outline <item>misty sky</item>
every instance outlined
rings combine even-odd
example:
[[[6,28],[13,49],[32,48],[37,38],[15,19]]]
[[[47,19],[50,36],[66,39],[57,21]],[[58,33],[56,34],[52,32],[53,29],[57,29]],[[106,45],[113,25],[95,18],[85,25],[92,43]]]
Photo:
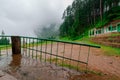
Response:
[[[61,22],[61,18],[63,13],[65,9],[68,5],[72,4],[72,1],[74,0],[0,0],[0,34],[3,29],[6,35],[17,35],[30,36],[34,36],[34,29],[41,25],[53,23],[59,23]]]

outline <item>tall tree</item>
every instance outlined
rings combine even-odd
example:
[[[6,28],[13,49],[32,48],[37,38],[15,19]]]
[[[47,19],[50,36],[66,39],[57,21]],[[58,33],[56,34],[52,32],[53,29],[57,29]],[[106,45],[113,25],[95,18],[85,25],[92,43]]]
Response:
[[[102,5],[102,0],[100,0],[100,18],[102,22],[102,8],[103,10]]]
[[[68,6],[64,12],[63,16],[63,20],[64,20],[62,24],[61,23],[60,31],[60,35],[65,36],[69,36],[67,37],[73,38],[79,36],[83,34],[89,29],[93,27],[96,27],[95,24],[96,26],[96,23],[100,21],[100,22],[104,22],[104,24],[101,25],[103,25],[106,23],[104,21],[105,19],[112,20],[111,18],[114,18],[119,15],[114,14],[116,12],[114,11],[117,11],[112,8],[115,7],[119,6],[118,4],[120,1],[120,0],[74,0],[72,4],[73,5]],[[119,10],[118,8],[118,10],[117,13]],[[111,14],[108,13],[113,13]],[[113,14],[115,15],[114,17]]]

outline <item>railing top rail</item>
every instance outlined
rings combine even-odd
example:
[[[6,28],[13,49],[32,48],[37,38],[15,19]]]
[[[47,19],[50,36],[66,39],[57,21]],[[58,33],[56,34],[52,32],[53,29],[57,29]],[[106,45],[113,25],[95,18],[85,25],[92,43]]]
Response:
[[[45,39],[32,37],[18,36],[22,38],[27,38],[40,40],[52,41],[57,42],[65,43],[78,45],[91,47],[98,48],[102,48],[100,46],[88,44],[75,42],[67,41],[60,40],[50,39]],[[12,37],[9,35],[4,35],[5,38],[6,37]],[[3,35],[0,35],[2,38]]]
[[[0,37],[11,37],[11,35],[0,35]]]
[[[94,45],[88,44],[80,43],[68,41],[57,40],[53,39],[43,39],[39,38],[31,37],[20,36],[21,38],[25,38],[36,39],[41,40],[52,41],[64,43],[72,44],[84,46],[92,47],[96,48],[100,48],[102,47]]]

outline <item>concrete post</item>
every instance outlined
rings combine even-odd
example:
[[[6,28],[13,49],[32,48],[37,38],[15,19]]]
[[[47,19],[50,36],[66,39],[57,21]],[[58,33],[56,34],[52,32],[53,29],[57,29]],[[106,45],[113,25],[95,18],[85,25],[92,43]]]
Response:
[[[12,45],[12,54],[21,54],[21,40],[19,36],[13,36],[11,37]]]

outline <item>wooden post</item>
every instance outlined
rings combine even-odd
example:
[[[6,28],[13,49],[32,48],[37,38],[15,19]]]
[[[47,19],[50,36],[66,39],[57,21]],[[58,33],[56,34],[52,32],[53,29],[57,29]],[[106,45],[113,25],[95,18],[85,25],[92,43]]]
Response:
[[[11,37],[12,43],[12,54],[21,54],[21,40],[19,36],[13,36]]]
[[[21,65],[21,61],[22,55],[20,54],[13,54],[12,56],[12,60],[10,64],[10,66],[15,68],[15,69]]]

